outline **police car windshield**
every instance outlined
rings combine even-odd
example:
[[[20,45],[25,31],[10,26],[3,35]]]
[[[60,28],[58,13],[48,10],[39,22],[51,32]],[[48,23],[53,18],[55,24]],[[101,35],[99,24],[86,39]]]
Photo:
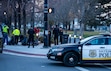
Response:
[[[96,36],[92,36],[85,38],[80,41],[80,44],[82,44],[87,41],[95,37]]]

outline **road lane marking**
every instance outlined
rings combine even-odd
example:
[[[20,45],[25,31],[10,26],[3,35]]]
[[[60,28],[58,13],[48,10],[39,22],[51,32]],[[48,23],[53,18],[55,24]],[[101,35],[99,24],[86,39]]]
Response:
[[[109,67],[99,63],[95,63],[95,65],[100,65],[100,66],[111,70],[111,67]]]
[[[40,67],[44,67],[46,66],[42,66]]]
[[[20,56],[27,57],[40,58],[48,58],[45,56],[39,56],[27,55],[15,53],[7,52],[2,52],[5,54],[13,55]]]
[[[79,66],[75,67],[77,69],[81,71],[91,71],[82,67],[77,67]]]

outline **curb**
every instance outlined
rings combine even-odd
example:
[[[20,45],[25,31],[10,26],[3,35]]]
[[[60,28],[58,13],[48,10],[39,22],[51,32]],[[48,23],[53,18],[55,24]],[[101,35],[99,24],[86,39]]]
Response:
[[[39,54],[29,53],[16,51],[6,49],[2,49],[4,50],[2,51],[14,53],[27,55],[40,56],[48,56],[44,54]]]

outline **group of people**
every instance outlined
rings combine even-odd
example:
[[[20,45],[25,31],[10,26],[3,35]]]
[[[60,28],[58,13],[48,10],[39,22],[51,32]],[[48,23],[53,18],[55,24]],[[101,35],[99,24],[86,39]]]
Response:
[[[0,39],[1,37],[2,39],[3,44],[7,44],[8,46],[9,42],[9,38],[8,40],[9,34],[9,27],[6,25],[2,25],[0,22],[0,37],[1,35]],[[13,34],[15,39],[13,40],[16,45],[18,42],[18,38],[20,34],[20,32],[17,28],[13,30],[12,34]]]
[[[33,28],[32,26],[30,29],[29,28],[27,32],[28,36],[28,49],[32,43],[32,45],[34,49],[34,40],[35,42],[34,38],[35,38],[34,36],[36,35],[36,40],[38,41],[38,36],[40,31],[38,27]],[[0,38],[3,37],[3,44],[7,44],[8,46],[9,42],[9,38],[8,40],[9,34],[9,27],[7,25],[1,26],[0,24],[0,31],[3,33],[0,33]],[[57,24],[53,29],[54,40],[54,44],[57,45],[58,45],[58,39],[60,35],[60,43],[62,44],[63,43],[62,39],[63,33],[62,27],[59,28]],[[15,28],[12,32],[13,37],[12,38],[14,39],[11,41],[15,43],[12,45],[17,45],[18,44],[19,38],[21,33],[19,29]],[[49,33],[51,34],[51,32]],[[50,36],[51,39],[51,35]],[[1,34],[2,34],[2,35],[1,36]],[[50,43],[51,45],[51,42]]]
[[[32,42],[33,49],[34,47],[34,35],[36,35],[36,39],[37,41],[36,42],[38,43],[38,36],[40,31],[38,27],[35,27],[34,30],[32,26],[29,30],[28,28],[28,36],[29,34],[28,43],[28,49],[30,46]]]
[[[21,33],[19,29],[17,28],[16,28],[12,31],[12,35],[10,40],[9,37],[9,27],[6,25],[1,25],[0,23],[0,39],[2,39],[3,44],[8,45],[17,45],[19,41]],[[38,27],[34,28],[34,30],[31,26],[30,30],[29,28],[27,33],[28,35],[28,47],[30,47],[31,42],[33,47],[34,47],[34,36],[35,34],[37,39],[38,38],[38,34],[40,30],[39,29]]]
[[[54,44],[57,45],[58,45],[58,38],[60,35],[60,43],[62,44],[63,43],[62,38],[63,34],[63,30],[61,26],[59,29],[57,24],[53,30],[54,40]]]
[[[13,35],[10,40],[8,39],[9,37],[9,27],[6,25],[5,24],[2,28],[3,38],[3,43],[7,45],[11,42],[12,43],[14,44],[12,45],[17,45],[19,40],[20,32],[20,30],[16,28],[12,31],[12,35]],[[12,39],[13,39],[13,41],[9,41]]]

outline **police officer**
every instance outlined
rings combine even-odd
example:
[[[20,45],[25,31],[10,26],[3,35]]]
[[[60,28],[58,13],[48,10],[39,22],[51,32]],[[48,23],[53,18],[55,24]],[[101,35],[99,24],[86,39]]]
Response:
[[[57,45],[58,45],[58,41],[59,31],[59,29],[57,25],[56,26],[53,31],[54,37],[54,44]]]
[[[18,44],[18,40],[20,35],[20,30],[16,28],[17,29],[14,29],[12,33],[14,36],[14,41],[16,45]]]
[[[3,43],[9,44],[8,43],[8,39],[9,27],[6,25],[4,25],[3,28]]]
[[[29,49],[30,45],[32,41],[32,45],[34,49],[34,36],[35,32],[33,28],[31,27],[28,31],[29,38],[28,39],[28,47]]]

